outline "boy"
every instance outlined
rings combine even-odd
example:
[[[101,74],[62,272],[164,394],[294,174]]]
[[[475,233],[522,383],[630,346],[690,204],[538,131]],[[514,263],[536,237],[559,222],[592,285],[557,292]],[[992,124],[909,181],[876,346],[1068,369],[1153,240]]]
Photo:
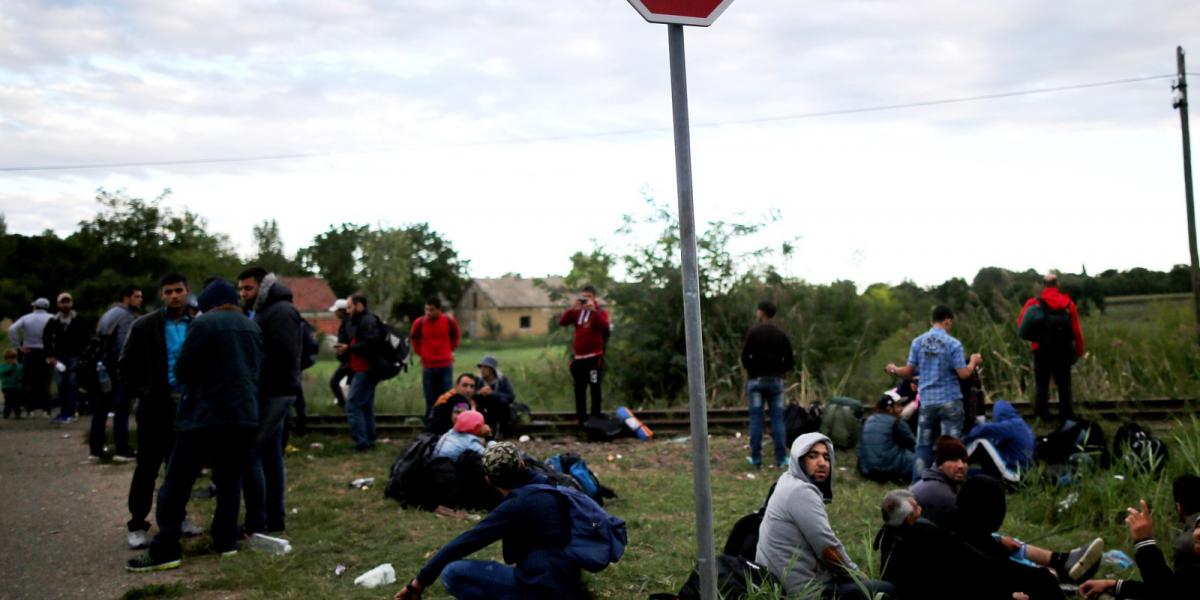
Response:
[[[3,417],[7,419],[11,414],[20,419],[23,393],[22,386],[22,366],[17,361],[17,350],[9,349],[4,352],[4,363],[0,365],[0,385],[4,398]]]

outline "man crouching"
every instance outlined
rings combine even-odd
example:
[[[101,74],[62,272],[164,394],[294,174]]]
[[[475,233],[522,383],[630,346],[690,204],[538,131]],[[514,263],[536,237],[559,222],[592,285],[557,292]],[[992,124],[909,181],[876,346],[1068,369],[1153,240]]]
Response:
[[[833,468],[833,446],[828,437],[818,433],[808,433],[797,438],[791,447],[788,471],[781,476],[769,501],[759,532],[756,560],[782,581],[789,597],[853,600],[875,598],[878,593],[893,594],[895,589],[890,583],[868,580],[862,576],[832,529],[824,505],[832,501],[831,476]]]

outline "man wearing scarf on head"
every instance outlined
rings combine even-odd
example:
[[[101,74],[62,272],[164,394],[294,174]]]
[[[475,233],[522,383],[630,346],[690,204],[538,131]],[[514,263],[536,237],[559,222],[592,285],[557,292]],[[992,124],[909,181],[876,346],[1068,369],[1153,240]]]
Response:
[[[767,505],[760,529],[755,561],[765,567],[783,582],[788,596],[821,590],[821,598],[846,600],[875,598],[878,593],[893,594],[895,589],[890,583],[869,580],[857,575],[858,568],[848,555],[831,527],[825,505],[832,502],[833,445],[829,438],[819,433],[807,433],[797,438],[792,444],[788,469],[779,479]]]

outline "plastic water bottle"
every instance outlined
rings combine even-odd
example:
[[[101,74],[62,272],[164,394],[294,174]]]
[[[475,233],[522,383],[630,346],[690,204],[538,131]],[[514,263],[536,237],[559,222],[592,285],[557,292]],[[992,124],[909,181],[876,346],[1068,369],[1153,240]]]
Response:
[[[105,394],[111,393],[112,389],[112,382],[106,367],[103,362],[96,362],[96,370],[100,391]]]
[[[396,578],[395,571],[391,563],[384,563],[362,574],[354,580],[354,584],[368,588],[374,588],[383,585],[387,585],[395,582]]]
[[[260,533],[253,534],[249,540],[249,544],[253,549],[264,551],[273,555],[281,555],[291,552],[292,548],[289,542],[285,539],[265,535]]]

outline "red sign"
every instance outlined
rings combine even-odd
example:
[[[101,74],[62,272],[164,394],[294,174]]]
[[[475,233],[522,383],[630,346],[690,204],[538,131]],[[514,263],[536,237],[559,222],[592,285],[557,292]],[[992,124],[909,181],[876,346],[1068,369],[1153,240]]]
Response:
[[[631,4],[648,22],[700,26],[710,26],[733,0],[628,0]]]

